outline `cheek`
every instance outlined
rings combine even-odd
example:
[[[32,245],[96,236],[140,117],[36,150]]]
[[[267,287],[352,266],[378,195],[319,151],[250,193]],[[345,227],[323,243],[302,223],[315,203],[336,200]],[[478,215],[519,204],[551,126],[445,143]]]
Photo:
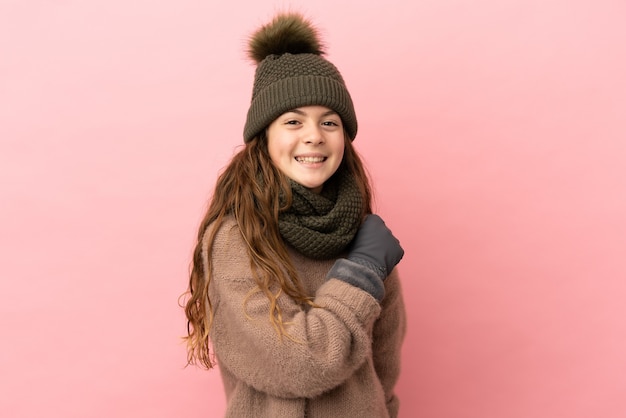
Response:
[[[276,148],[268,144],[268,153],[271,161],[275,166],[277,163],[277,152]]]
[[[271,162],[275,168],[279,170],[284,173],[290,169],[291,155],[289,147],[279,141],[276,141],[272,143],[268,143],[268,152]]]
[[[336,146],[336,153],[340,156],[339,160],[343,160],[343,159],[345,155],[345,148],[346,148],[345,144],[342,139],[342,142]]]
[[[269,138],[268,139],[268,153],[270,157],[270,160],[276,165],[278,165],[280,161],[282,153],[282,149],[280,145],[280,142],[275,139],[271,137]]]
[[[275,165],[285,164],[290,158],[290,154],[287,148],[283,147],[274,147],[270,152],[270,157],[272,161]]]

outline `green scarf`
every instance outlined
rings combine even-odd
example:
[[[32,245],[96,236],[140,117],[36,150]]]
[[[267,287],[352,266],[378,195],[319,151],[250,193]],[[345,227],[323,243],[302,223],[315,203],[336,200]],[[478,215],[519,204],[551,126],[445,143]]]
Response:
[[[293,198],[291,207],[279,215],[279,231],[284,240],[305,256],[316,259],[328,259],[338,256],[348,245],[354,237],[361,223],[361,215],[363,200],[353,176],[342,173],[338,173],[326,182],[321,193],[317,194],[290,179]]]

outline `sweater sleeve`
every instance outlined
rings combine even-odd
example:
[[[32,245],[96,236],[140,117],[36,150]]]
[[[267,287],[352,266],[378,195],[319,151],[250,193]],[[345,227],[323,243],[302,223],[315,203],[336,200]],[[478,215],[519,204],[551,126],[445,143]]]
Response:
[[[406,312],[397,267],[392,272],[385,281],[385,297],[382,301],[382,313],[374,325],[373,340],[373,356],[375,369],[384,390],[389,416],[393,418],[398,417],[399,401],[394,391],[400,372],[401,346],[406,333]]]
[[[253,291],[257,288],[250,269],[250,262],[242,236],[234,222],[227,222],[220,228],[213,243],[212,276],[209,292],[214,308],[214,320],[211,332],[211,341],[218,360],[218,365],[225,368],[239,380],[259,391],[278,397],[289,398],[315,397],[337,386],[349,378],[372,354],[372,329],[381,309],[379,303],[368,293],[340,280],[330,279],[319,287],[314,297],[314,303],[320,307],[303,308],[282,292],[276,301],[281,309],[282,317],[288,336],[280,337],[269,320],[269,301],[263,293]]]

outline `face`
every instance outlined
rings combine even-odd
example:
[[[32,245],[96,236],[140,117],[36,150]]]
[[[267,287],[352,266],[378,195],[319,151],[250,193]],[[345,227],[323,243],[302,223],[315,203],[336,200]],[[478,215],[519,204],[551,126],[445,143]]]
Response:
[[[305,106],[284,113],[271,123],[267,129],[268,147],[270,157],[275,166],[288,177],[316,193],[320,193],[324,184],[337,170],[343,158],[344,152],[344,131],[341,119],[337,113],[328,108],[321,106]]]

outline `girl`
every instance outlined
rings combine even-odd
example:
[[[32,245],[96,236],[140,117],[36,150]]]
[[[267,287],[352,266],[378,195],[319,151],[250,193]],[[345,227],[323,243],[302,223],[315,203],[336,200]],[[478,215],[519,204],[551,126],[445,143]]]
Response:
[[[255,32],[249,42],[249,55],[257,64],[251,103],[244,129],[245,147],[235,155],[218,180],[209,208],[199,229],[188,289],[190,296],[185,308],[188,321],[188,362],[210,368],[218,361],[227,399],[226,417],[360,417],[397,417],[399,404],[393,390],[399,374],[400,347],[405,333],[405,311],[396,266],[404,254],[400,244],[378,216],[371,214],[370,188],[364,168],[352,144],[358,128],[351,97],[337,68],[323,57],[324,52],[316,29],[299,14],[281,14]]]

